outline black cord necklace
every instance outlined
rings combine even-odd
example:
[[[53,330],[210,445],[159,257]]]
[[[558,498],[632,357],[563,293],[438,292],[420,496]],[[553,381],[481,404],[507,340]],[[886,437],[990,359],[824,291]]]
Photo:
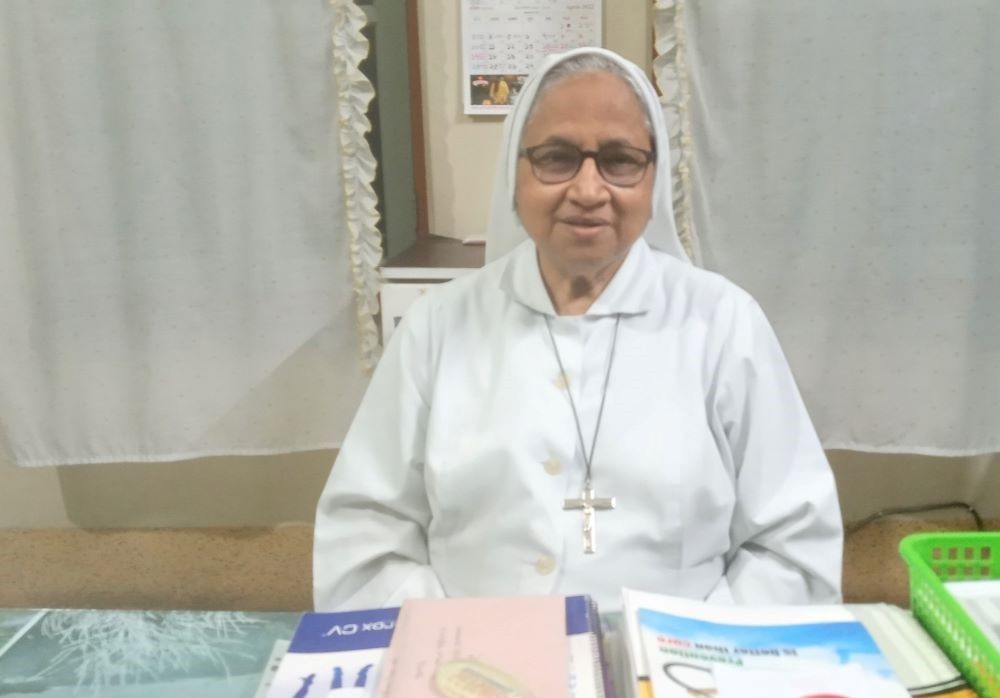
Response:
[[[583,553],[592,554],[596,551],[595,528],[595,511],[613,509],[615,505],[615,497],[599,497],[595,495],[592,485],[592,463],[605,405],[621,319],[621,315],[617,314],[599,409],[591,446],[589,453],[586,448],[579,416],[568,382],[568,377],[547,315],[543,316],[559,367],[564,381],[575,423],[579,442],[585,461],[585,476],[583,490],[580,497],[564,499],[563,510],[583,510]]]

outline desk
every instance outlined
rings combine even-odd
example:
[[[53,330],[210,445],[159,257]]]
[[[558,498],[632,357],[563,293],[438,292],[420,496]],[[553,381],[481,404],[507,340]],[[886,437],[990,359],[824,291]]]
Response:
[[[0,696],[7,698],[254,698],[263,673],[275,664],[273,652],[277,646],[282,653],[293,634],[301,613],[173,611],[0,610]],[[899,637],[892,639],[873,614],[879,611],[879,605],[849,606],[871,632],[905,685],[916,686],[932,682],[921,673],[929,672],[935,682],[954,674],[954,667],[932,667],[940,661],[930,639],[921,634],[906,635],[913,647],[904,647]],[[623,686],[629,679],[621,638],[624,630],[620,612],[603,615],[606,658],[615,686]],[[957,698],[975,698],[975,694],[956,683],[953,692],[937,694]],[[906,659],[918,656],[919,662]]]
[[[290,639],[301,615],[297,613],[148,611],[26,610],[0,610],[0,696],[7,698],[253,698],[276,642]]]

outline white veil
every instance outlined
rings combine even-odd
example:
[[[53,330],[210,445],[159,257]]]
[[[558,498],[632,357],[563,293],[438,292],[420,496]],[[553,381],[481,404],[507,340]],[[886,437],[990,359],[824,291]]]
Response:
[[[486,237],[486,262],[492,261],[504,255],[528,237],[514,210],[514,196],[518,155],[523,128],[543,76],[562,61],[581,54],[599,54],[619,64],[632,78],[641,91],[641,96],[649,116],[655,138],[657,154],[651,218],[642,235],[650,246],[685,261],[689,260],[678,236],[673,216],[668,132],[658,96],[645,74],[639,67],[615,53],[602,48],[584,47],[546,57],[531,76],[526,80],[511,112],[505,120],[501,148],[501,156],[498,160]]]

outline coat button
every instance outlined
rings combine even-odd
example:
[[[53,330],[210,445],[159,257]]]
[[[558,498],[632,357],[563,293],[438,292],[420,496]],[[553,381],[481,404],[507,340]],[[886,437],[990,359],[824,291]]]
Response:
[[[556,561],[550,556],[542,556],[537,559],[535,563],[535,570],[540,575],[546,576],[551,574],[555,571],[556,565]]]
[[[562,465],[559,459],[554,456],[551,456],[542,463],[547,474],[552,475],[559,475],[562,471]]]

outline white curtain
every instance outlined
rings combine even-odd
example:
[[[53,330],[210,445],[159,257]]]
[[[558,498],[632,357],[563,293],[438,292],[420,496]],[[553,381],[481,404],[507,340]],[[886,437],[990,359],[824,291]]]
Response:
[[[1000,451],[1000,137],[1000,42],[996,42],[1000,3],[990,0],[658,0],[654,14],[659,53],[654,69],[675,124],[682,221],[690,223],[692,248],[704,265],[736,281],[759,299],[777,330],[824,443],[829,448],[965,456]]]
[[[338,446],[367,382],[363,365],[374,360],[376,266],[380,253],[370,181],[375,166],[363,137],[371,87],[356,69],[368,49],[360,31],[365,16],[348,0],[208,0],[101,0],[6,0],[0,4],[0,437],[14,463],[25,466],[91,462],[172,460],[217,454],[264,454]]]

